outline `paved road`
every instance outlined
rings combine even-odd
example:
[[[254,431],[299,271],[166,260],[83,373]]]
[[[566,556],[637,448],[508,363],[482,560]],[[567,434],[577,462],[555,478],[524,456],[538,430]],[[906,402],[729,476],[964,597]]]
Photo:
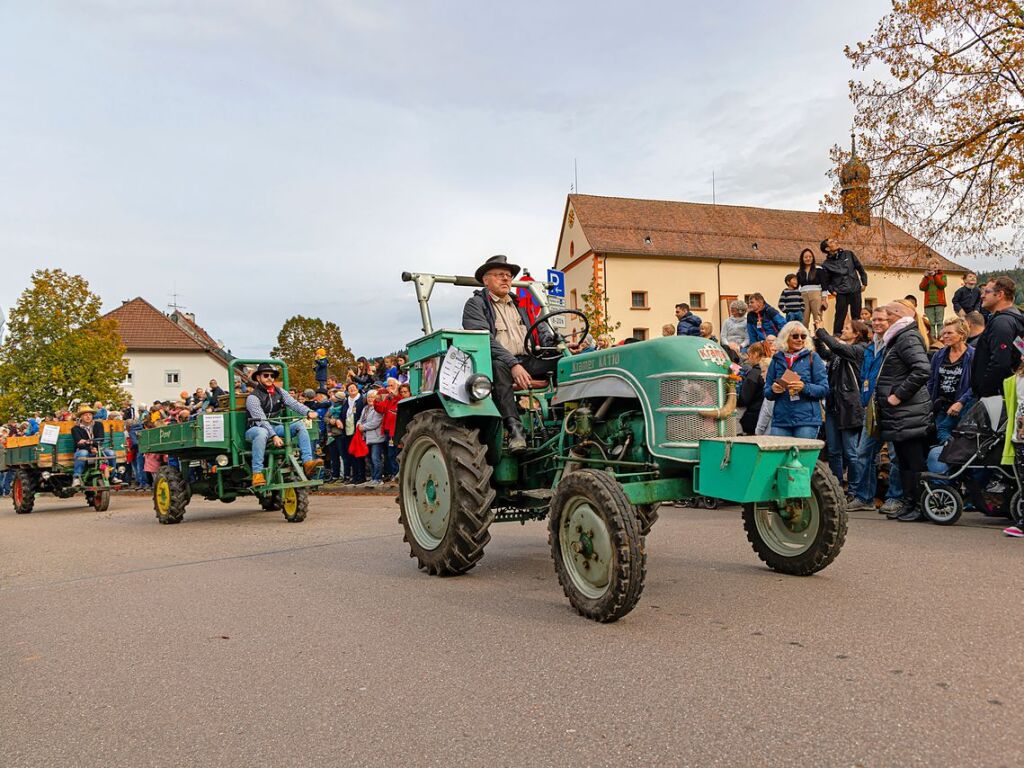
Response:
[[[556,583],[541,525],[499,525],[481,566],[465,577],[435,580],[417,571],[402,541],[391,498],[317,497],[306,524],[288,525],[278,513],[255,512],[250,504],[193,503],[182,526],[159,526],[144,498],[120,497],[102,515],[70,501],[41,498],[33,515],[16,517],[5,502],[0,515],[0,760],[2,766],[521,766],[685,765],[990,766],[1024,764],[1022,667],[1024,542],[1009,540],[977,520],[953,528],[891,523],[868,513],[853,519],[846,548],[831,569],[809,579],[782,577],[761,567],[744,539],[736,510],[665,510],[650,539],[647,588],[637,610],[615,625],[596,625],[573,614]]]

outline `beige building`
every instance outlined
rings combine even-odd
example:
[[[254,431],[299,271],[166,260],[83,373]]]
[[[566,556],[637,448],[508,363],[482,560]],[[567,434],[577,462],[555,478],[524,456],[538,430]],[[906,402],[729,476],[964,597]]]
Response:
[[[887,220],[866,215],[849,217],[811,212],[570,194],[566,202],[554,267],[565,272],[566,307],[583,308],[582,297],[594,280],[604,291],[609,320],[621,323],[615,339],[658,337],[664,324],[675,323],[674,308],[677,303],[688,303],[696,315],[712,323],[717,335],[731,300],[759,292],[776,307],[787,273],[795,272],[802,248],[812,248],[820,265],[819,242],[827,236],[836,236],[842,246],[855,252],[868,273],[868,285],[862,297],[869,308],[912,293],[922,300],[919,283],[929,259],[936,256],[949,277],[947,303],[968,270],[944,258]],[[823,321],[830,331],[834,309],[831,302]],[[870,220],[870,227],[855,223]]]
[[[182,391],[194,392],[197,387],[206,388],[212,378],[226,388],[229,353],[197,324],[193,316],[179,311],[166,315],[141,298],[134,298],[104,316],[118,321],[118,329],[126,349],[125,358],[128,364],[128,374],[122,386],[135,404],[178,399]]]

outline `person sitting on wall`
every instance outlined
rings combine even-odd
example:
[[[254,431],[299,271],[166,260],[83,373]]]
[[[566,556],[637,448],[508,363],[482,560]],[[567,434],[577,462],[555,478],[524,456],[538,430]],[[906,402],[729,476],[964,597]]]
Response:
[[[85,403],[78,409],[79,423],[73,427],[71,432],[74,449],[74,459],[72,487],[78,487],[82,485],[82,475],[85,469],[87,459],[98,456],[101,449],[104,456],[113,460],[116,465],[115,453],[111,448],[102,446],[104,438],[104,425],[94,420],[95,409]]]
[[[253,375],[254,388],[247,397],[246,406],[249,427],[245,434],[246,440],[252,444],[252,487],[266,485],[263,469],[267,440],[270,439],[275,447],[283,446],[284,424],[272,425],[268,419],[279,418],[286,408],[305,418],[317,419],[317,412],[301,404],[285,391],[275,385],[279,370],[270,364],[260,363]],[[296,439],[299,448],[304,473],[308,479],[323,463],[321,459],[313,459],[310,439],[305,423],[298,420],[289,425],[291,436]]]
[[[558,360],[541,360],[525,354],[525,334],[530,325],[526,309],[520,305],[511,292],[513,278],[521,271],[518,265],[509,263],[505,255],[496,255],[486,260],[475,272],[475,279],[484,286],[484,290],[477,290],[465,304],[462,325],[465,330],[485,330],[489,332],[492,361],[494,398],[509,436],[509,452],[516,453],[525,451],[527,447],[525,432],[519,419],[514,393],[516,389],[529,389],[532,379],[543,379],[556,370]],[[540,346],[555,346],[556,336],[545,323],[537,328]]]

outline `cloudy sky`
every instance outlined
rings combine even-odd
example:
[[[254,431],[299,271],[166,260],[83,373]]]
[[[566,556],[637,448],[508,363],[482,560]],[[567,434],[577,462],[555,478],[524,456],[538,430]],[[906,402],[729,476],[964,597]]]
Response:
[[[35,268],[58,267],[85,275],[109,309],[137,295],[164,309],[174,291],[205,327],[238,355],[266,355],[285,317],[300,313],[337,321],[356,354],[384,354],[418,335],[418,315],[411,290],[398,279],[402,270],[468,273],[489,254],[506,253],[539,274],[553,261],[560,220],[577,158],[580,192],[709,202],[714,171],[719,202],[814,210],[825,188],[829,146],[847,141],[851,116],[846,85],[851,73],[841,47],[867,37],[889,5],[882,0],[762,2],[531,2],[499,3],[363,0],[78,0],[66,3],[38,1],[0,4],[0,307],[10,308]],[[436,290],[435,324],[456,324],[464,293]]]

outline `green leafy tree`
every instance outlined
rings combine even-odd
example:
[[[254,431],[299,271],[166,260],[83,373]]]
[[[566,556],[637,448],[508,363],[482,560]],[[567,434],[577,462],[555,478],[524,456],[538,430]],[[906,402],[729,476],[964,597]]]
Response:
[[[596,339],[602,335],[611,335],[621,326],[621,322],[612,323],[607,313],[605,295],[603,289],[592,279],[586,292],[581,295],[582,306],[581,311],[587,316],[590,326],[590,334]]]
[[[97,400],[120,402],[127,396],[119,386],[126,376],[128,368],[115,320],[100,318],[101,299],[89,290],[88,282],[82,277],[58,269],[33,271],[30,286],[21,295],[9,318],[7,339],[0,349],[0,417],[5,419],[21,417],[34,411],[49,413],[68,407],[75,399],[90,403]]]
[[[298,315],[287,319],[277,337],[277,344],[271,352],[271,356],[283,360],[288,366],[291,387],[299,389],[315,388],[314,363],[316,350],[322,346],[326,351],[329,362],[329,374],[343,381],[346,370],[354,365],[353,353],[344,345],[340,328],[336,323]]]

